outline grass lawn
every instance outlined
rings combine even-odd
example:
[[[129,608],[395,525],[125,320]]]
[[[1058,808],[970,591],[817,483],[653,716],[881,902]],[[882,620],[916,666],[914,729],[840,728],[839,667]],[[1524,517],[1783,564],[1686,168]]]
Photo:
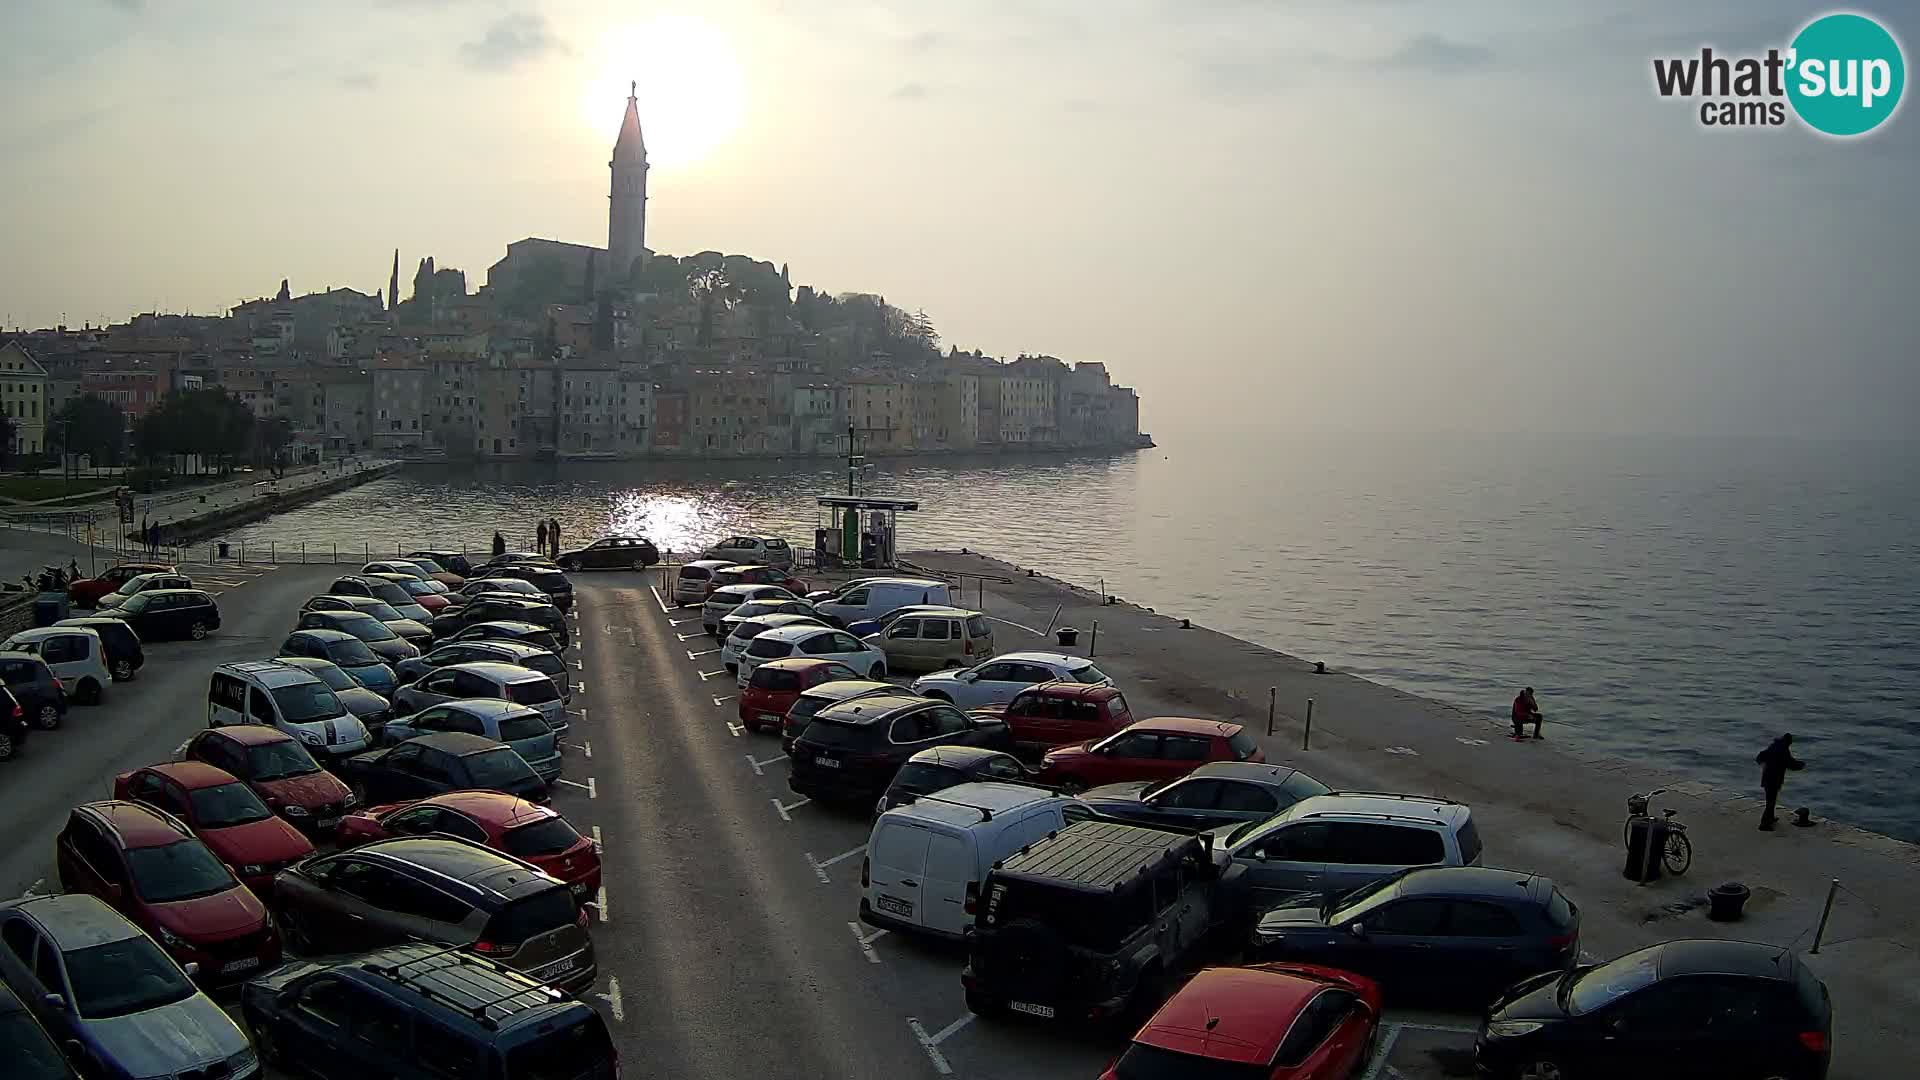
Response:
[[[0,497],[28,502],[56,498],[69,494],[77,495],[95,491],[109,491],[123,483],[118,476],[91,477],[78,475],[67,480],[57,476],[29,475],[0,475]]]

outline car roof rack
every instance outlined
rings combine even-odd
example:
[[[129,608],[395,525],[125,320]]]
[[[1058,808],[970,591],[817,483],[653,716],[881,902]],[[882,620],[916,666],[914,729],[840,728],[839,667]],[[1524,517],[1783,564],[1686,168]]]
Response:
[[[1301,814],[1296,820],[1313,820],[1325,817],[1360,816],[1375,820],[1395,821],[1426,825],[1446,825],[1446,821],[1436,818],[1427,818],[1413,815],[1357,810],[1328,809]]]
[[[401,963],[384,965],[374,961],[364,961],[359,965],[362,969],[406,986],[409,990],[463,1013],[490,1030],[497,1030],[499,1021],[489,1014],[489,1010],[499,1008],[528,995],[540,995],[551,1001],[562,1001],[563,995],[555,988],[539,984],[515,989],[510,992],[489,998],[476,995],[470,998],[451,993],[447,988],[433,986],[420,981],[414,976],[447,971],[451,965],[462,968],[478,966],[492,974],[504,974],[498,969],[477,963],[479,959],[466,952],[463,946],[450,945]],[[410,970],[428,964],[435,964],[432,968],[417,972]],[[508,981],[520,974],[516,972],[504,972]]]
[[[1359,797],[1431,802],[1446,805],[1462,805],[1456,800],[1440,796],[1395,792],[1360,790],[1332,790],[1324,793],[1319,797],[1336,796]]]
[[[993,813],[990,809],[933,794],[904,793],[906,806],[922,801],[932,801],[976,811],[981,815],[981,822],[993,821]]]

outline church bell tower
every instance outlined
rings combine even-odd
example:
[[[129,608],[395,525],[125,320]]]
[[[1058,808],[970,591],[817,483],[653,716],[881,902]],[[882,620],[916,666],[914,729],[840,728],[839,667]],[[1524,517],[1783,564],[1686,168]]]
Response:
[[[637,106],[637,83],[630,86],[630,94],[610,165],[611,175],[608,250],[609,264],[607,278],[614,283],[625,282],[636,259],[642,258],[645,251],[646,191],[648,165]]]

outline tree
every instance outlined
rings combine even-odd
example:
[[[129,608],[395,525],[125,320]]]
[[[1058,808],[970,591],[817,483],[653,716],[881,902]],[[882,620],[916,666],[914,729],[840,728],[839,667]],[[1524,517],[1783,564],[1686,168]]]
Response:
[[[55,417],[51,429],[58,433],[65,453],[90,456],[96,464],[119,465],[126,439],[126,421],[124,413],[117,405],[95,394],[88,393],[70,400]]]
[[[13,417],[0,412],[0,465],[4,465],[11,457],[14,451],[18,425]]]
[[[255,417],[245,403],[219,387],[172,392],[142,419],[135,429],[135,444],[142,456],[151,462],[170,455],[199,455],[205,463],[218,463],[224,470],[253,445]]]

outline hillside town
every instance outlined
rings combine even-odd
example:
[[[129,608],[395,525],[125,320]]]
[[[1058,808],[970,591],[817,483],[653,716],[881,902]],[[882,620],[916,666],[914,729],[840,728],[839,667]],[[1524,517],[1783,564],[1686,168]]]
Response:
[[[420,258],[403,294],[400,252],[394,252],[384,291],[333,287],[296,296],[283,280],[276,295],[238,304],[222,315],[148,313],[105,327],[59,327],[0,335],[0,394],[9,460],[20,466],[76,447],[63,435],[72,402],[96,397],[118,408],[139,449],[138,424],[169,396],[217,387],[243,404],[297,461],[364,452],[399,458],[470,460],[803,456],[844,454],[849,429],[863,452],[881,454],[1131,448],[1151,444],[1140,432],[1135,390],[1112,383],[1104,364],[1028,354],[1009,359],[945,348],[926,315],[897,308],[878,295],[793,287],[788,266],[712,251],[677,258],[646,249],[646,154],[636,99],[630,96],[612,156],[608,241],[605,248],[533,237],[512,241],[475,292],[463,271]]]

